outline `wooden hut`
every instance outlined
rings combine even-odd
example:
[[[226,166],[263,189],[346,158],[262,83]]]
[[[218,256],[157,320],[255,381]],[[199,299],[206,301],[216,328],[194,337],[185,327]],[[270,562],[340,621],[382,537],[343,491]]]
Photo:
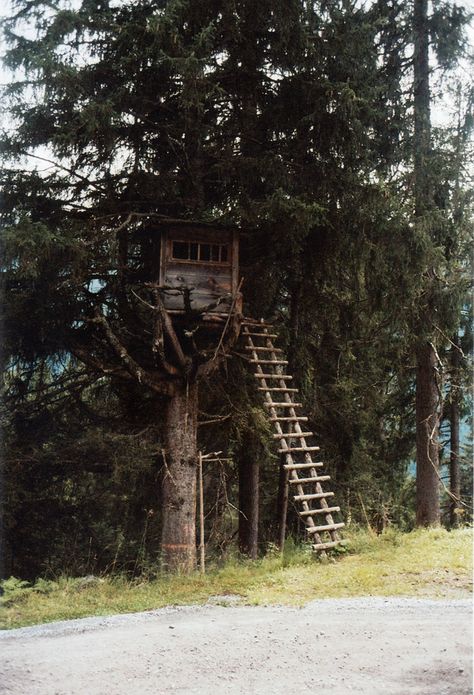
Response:
[[[166,287],[164,302],[166,309],[172,313],[184,312],[183,289],[188,289],[192,310],[201,311],[208,306],[207,313],[217,315],[226,315],[232,305],[233,300],[237,295],[239,279],[239,243],[238,230],[193,223],[177,222],[161,227],[160,285]],[[240,311],[240,300],[236,308]]]

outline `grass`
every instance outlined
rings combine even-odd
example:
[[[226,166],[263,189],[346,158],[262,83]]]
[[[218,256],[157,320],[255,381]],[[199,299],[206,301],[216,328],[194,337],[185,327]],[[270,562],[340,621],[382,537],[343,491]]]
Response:
[[[187,576],[162,575],[150,580],[142,579],[129,580],[120,576],[99,578],[89,585],[83,580],[63,577],[54,582],[40,580],[32,587],[14,579],[3,583],[5,592],[0,601],[0,627],[5,629],[65,619],[151,610],[168,605],[204,604],[211,596],[238,595],[244,605],[279,604],[300,606],[314,599],[378,595],[435,598],[454,598],[469,597],[472,587],[472,529],[462,529],[449,532],[443,529],[430,529],[404,534],[391,529],[378,537],[359,530],[346,534],[350,541],[350,551],[330,560],[317,562],[307,548],[296,547],[289,542],[283,555],[275,552],[256,562],[234,558],[227,561],[223,567],[211,567],[204,576],[197,572]]]

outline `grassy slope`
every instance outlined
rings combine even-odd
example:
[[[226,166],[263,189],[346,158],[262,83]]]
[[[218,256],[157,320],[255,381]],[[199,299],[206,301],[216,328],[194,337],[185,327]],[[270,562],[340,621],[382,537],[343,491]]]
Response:
[[[351,541],[350,551],[331,561],[316,562],[307,550],[294,548],[289,544],[283,557],[277,553],[257,562],[230,560],[221,568],[211,568],[207,575],[175,576],[163,575],[150,581],[142,580],[128,581],[121,577],[106,578],[88,587],[73,579],[62,578],[55,582],[39,582],[35,588],[5,592],[0,613],[0,628],[10,628],[63,619],[148,610],[168,605],[205,603],[211,595],[238,594],[244,604],[276,604],[299,605],[318,598],[381,595],[416,596],[430,598],[457,598],[469,596],[472,586],[472,533],[470,529],[448,532],[442,529],[432,529],[403,534],[393,531],[374,537],[362,532],[347,534]]]

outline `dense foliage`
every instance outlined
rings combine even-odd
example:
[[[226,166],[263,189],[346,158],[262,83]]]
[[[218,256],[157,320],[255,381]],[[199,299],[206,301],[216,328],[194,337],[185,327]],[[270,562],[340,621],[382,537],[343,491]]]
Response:
[[[138,364],[153,366],[143,280],[154,275],[145,262],[153,255],[142,234],[168,217],[238,225],[242,228],[242,271],[247,315],[275,317],[345,509],[351,518],[381,527],[390,522],[408,526],[413,522],[413,490],[407,471],[414,449],[414,349],[421,332],[436,333],[439,356],[447,366],[455,334],[463,344],[463,355],[469,355],[468,253],[471,200],[465,185],[465,163],[468,156],[472,97],[467,86],[460,87],[453,128],[434,133],[429,171],[435,204],[414,224],[411,28],[410,13],[395,0],[362,6],[342,0],[319,2],[148,0],[86,0],[72,4],[17,0],[3,25],[8,47],[5,62],[15,76],[6,91],[9,120],[2,139],[3,231],[5,409],[4,422],[4,514],[6,573],[31,577],[43,571],[80,573],[115,568],[138,571],[157,558],[163,442],[161,396],[146,383],[140,389],[120,371],[95,319],[98,308],[106,307],[108,320]],[[236,356],[201,392],[201,447],[207,451],[226,451],[234,460],[206,468],[207,529],[212,547],[223,551],[234,534],[238,459],[251,450],[262,464],[262,543],[271,542],[278,473],[256,397]],[[429,31],[442,68],[449,68],[461,54],[465,11],[444,1],[435,5]],[[456,367],[456,403],[462,408],[466,365],[465,356]],[[427,304],[435,307],[436,323],[427,330],[423,312]]]

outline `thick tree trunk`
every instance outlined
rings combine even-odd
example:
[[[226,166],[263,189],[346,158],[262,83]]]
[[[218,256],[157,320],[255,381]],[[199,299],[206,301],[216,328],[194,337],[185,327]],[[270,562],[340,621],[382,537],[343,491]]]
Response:
[[[440,521],[439,483],[439,457],[438,436],[439,422],[438,413],[439,397],[437,385],[437,355],[432,345],[427,342],[419,346],[417,353],[416,410],[416,462],[417,466],[416,483],[416,525],[421,526],[437,525]]]
[[[429,165],[429,160],[431,148],[431,128],[429,62],[429,39],[428,0],[414,0],[414,14],[413,18],[414,38],[414,54],[413,58],[414,74],[414,175],[415,197],[415,213],[417,217],[423,216],[431,206],[431,173]]]
[[[239,518],[239,548],[241,552],[247,555],[252,559],[257,559],[258,555],[259,500],[259,465],[257,461],[252,447],[248,447],[248,453],[243,450],[239,462],[239,507],[240,511]]]
[[[459,429],[460,425],[459,410],[459,378],[460,356],[458,345],[458,337],[454,335],[451,359],[451,383],[450,424],[450,491],[453,496],[450,502],[450,525],[453,527],[457,526],[459,521],[458,510],[461,491],[460,480],[460,467],[459,463],[460,449],[460,444]]]
[[[196,565],[196,533],[195,529],[196,507],[196,485],[198,453],[197,448],[197,426],[198,388],[196,382],[178,387],[174,396],[169,399],[166,410],[165,440],[166,463],[162,489],[162,536],[161,541],[163,566],[168,570],[187,572],[194,570]]]
[[[416,522],[418,526],[437,525],[440,521],[439,490],[438,409],[437,356],[433,346],[427,339],[432,331],[433,309],[431,278],[429,272],[425,272],[423,280],[427,288],[427,302],[421,313],[419,332],[422,337],[416,350],[417,366],[416,389],[416,453],[417,467],[416,494]],[[433,208],[429,162],[431,147],[431,127],[430,104],[428,0],[414,0],[413,28],[414,32],[414,159],[415,219],[418,224],[423,225],[427,214]]]

